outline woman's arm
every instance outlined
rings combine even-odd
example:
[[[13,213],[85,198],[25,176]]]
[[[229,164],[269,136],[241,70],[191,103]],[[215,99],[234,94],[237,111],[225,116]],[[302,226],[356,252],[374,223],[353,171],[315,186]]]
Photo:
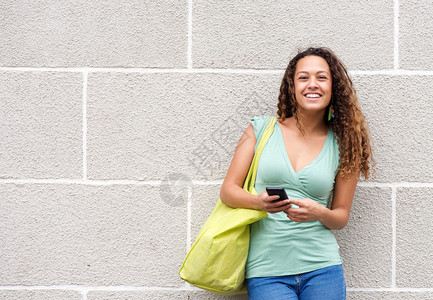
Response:
[[[285,210],[288,217],[295,222],[303,222],[317,220],[321,222],[326,227],[330,229],[341,229],[345,227],[349,219],[350,211],[357,184],[359,177],[359,173],[357,174],[348,175],[346,180],[341,177],[340,173],[338,173],[335,182],[333,200],[331,210],[310,199],[292,199],[291,203],[299,206],[299,208],[292,208]]]
[[[287,200],[281,202],[284,203],[274,203],[271,201],[278,199],[278,196],[268,196],[265,190],[259,195],[253,195],[242,189],[243,184],[254,156],[256,141],[254,130],[252,124],[250,124],[239,141],[237,146],[230,166],[220,191],[220,197],[222,202],[229,206],[236,208],[247,208],[267,211],[271,213],[282,211],[290,207]]]

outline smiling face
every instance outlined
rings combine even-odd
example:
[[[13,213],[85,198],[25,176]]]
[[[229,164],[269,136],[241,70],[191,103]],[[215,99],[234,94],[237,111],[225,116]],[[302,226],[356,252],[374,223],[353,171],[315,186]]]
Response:
[[[297,62],[294,77],[294,84],[296,101],[303,112],[321,112],[325,113],[326,109],[330,102],[332,93],[332,78],[328,63],[321,57],[312,55],[302,58]]]

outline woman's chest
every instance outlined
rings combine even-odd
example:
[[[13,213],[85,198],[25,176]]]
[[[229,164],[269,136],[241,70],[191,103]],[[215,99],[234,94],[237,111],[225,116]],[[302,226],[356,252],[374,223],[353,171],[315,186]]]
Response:
[[[320,150],[318,154],[313,159],[300,169],[296,171],[293,167],[287,154],[285,146],[282,140],[275,135],[272,135],[263,151],[259,162],[256,181],[266,186],[280,186],[285,188],[300,191],[313,197],[328,197],[334,188],[335,177],[338,170],[338,155],[326,149]]]

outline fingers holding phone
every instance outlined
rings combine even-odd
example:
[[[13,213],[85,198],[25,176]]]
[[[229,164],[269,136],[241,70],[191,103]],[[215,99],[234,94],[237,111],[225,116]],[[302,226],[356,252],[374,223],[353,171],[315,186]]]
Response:
[[[265,210],[270,213],[276,213],[282,211],[283,211],[291,207],[290,201],[288,198],[286,193],[284,189],[280,187],[267,187],[266,190],[261,194],[265,194],[263,200],[264,210]]]

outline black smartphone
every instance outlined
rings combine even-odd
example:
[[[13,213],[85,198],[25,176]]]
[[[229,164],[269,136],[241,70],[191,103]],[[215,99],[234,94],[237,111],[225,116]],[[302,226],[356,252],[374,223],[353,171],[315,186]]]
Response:
[[[269,196],[277,195],[281,197],[280,198],[276,200],[272,201],[275,202],[283,200],[288,199],[288,197],[284,189],[285,188],[279,187],[266,187],[266,190]]]

